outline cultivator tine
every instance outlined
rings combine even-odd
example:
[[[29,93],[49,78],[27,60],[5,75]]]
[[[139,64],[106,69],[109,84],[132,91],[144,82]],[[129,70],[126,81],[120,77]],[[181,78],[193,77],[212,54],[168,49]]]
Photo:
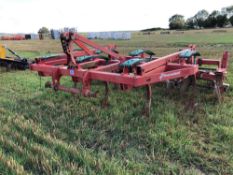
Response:
[[[49,81],[48,80],[45,84],[45,88],[52,88],[52,83]]]
[[[193,76],[192,77],[192,85],[195,89],[197,84],[196,83],[197,79],[195,75]]]
[[[146,88],[146,99],[145,110],[144,108],[145,112],[144,110],[146,116],[149,117],[150,116],[151,108],[152,94],[152,89],[151,85],[147,85]]]
[[[222,99],[221,89],[219,84],[218,81],[214,81],[214,92],[219,103],[221,103]]]
[[[41,87],[42,80],[41,79],[41,75],[40,78],[40,90],[42,86]]]
[[[193,91],[191,98],[192,100],[192,108],[194,112],[198,104],[197,99],[197,87],[196,80],[197,82],[196,77],[197,76],[192,76],[190,77],[191,79],[191,84]]]
[[[77,88],[77,82],[74,82],[73,84],[73,88]]]
[[[102,101],[102,106],[105,107],[109,105],[109,99],[108,101],[109,93],[109,83],[108,82],[104,82],[105,89],[105,93],[104,97]]]
[[[195,115],[196,108],[198,104],[197,101],[197,93],[196,82],[196,78],[195,76],[191,76],[187,78],[183,80],[183,81],[180,87],[180,94],[182,95],[186,92],[187,92],[185,96],[185,111],[191,111],[192,115]],[[190,92],[190,87],[191,89],[191,95]]]
[[[190,86],[192,83],[192,81],[190,77],[187,78],[183,80],[182,81],[180,85],[180,94],[182,94],[187,91]]]
[[[222,93],[226,90],[227,86],[224,82],[223,83],[225,77],[224,76],[224,75],[220,73],[216,73],[215,77],[217,78],[213,81],[214,83],[214,92],[219,103],[221,103],[223,99]]]

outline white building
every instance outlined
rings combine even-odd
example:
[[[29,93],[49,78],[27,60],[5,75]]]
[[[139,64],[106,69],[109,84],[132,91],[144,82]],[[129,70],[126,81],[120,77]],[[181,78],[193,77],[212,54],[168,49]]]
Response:
[[[87,38],[90,39],[101,39],[105,40],[109,39],[112,40],[110,39],[115,40],[127,40],[131,39],[131,32],[89,32]]]

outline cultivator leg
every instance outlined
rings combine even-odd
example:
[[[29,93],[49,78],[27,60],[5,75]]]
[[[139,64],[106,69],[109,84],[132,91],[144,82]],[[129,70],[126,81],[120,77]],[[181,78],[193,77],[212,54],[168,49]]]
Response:
[[[214,83],[214,92],[219,103],[221,103],[222,99],[221,91],[220,88],[219,83],[215,82]]]
[[[182,81],[180,85],[180,93],[182,94],[187,91],[191,84],[191,78],[189,77],[183,80]]]
[[[108,100],[109,94],[109,86],[108,82],[104,82],[105,90],[104,98],[103,98],[102,102],[102,106],[105,107],[109,105],[109,98]]]
[[[73,88],[77,88],[77,85],[79,81],[78,82],[78,78],[74,77],[72,77],[73,84]]]
[[[225,90],[226,92],[227,86],[228,85],[224,85],[223,79],[222,75],[216,75],[216,80],[214,80],[214,92],[219,103],[222,103],[220,102],[224,99],[223,98],[222,94]]]
[[[192,89],[192,93],[190,97],[189,107],[190,107],[193,112],[193,115],[195,111],[198,104],[197,97],[197,87],[196,82],[197,80],[195,75],[193,76],[191,76],[189,77],[190,81],[190,85]]]
[[[58,91],[60,86],[60,76],[59,76],[55,74],[55,75],[52,76],[52,86],[55,91]]]
[[[52,83],[49,81],[48,80],[45,84],[45,88],[52,88]]]
[[[146,88],[146,99],[145,110],[145,114],[148,118],[150,116],[151,108],[152,94],[152,89],[151,85],[147,85]]]
[[[82,80],[82,95],[85,97],[96,97],[98,92],[92,92],[91,89],[91,80],[90,80],[88,72],[87,71]]]

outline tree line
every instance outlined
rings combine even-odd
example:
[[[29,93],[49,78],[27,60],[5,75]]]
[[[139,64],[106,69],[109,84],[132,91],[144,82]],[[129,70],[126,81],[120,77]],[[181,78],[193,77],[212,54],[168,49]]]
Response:
[[[222,9],[221,11],[215,10],[211,13],[204,9],[197,12],[194,16],[189,18],[186,21],[184,16],[179,14],[176,14],[169,18],[169,28],[172,29],[194,29],[209,28],[213,28],[217,27],[221,28],[226,26],[229,25],[233,26],[233,5]]]

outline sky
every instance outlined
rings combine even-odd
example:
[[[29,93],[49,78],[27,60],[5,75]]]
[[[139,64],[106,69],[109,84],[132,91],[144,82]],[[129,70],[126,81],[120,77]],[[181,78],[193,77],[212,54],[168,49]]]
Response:
[[[110,31],[115,31],[138,30],[155,27],[168,27],[168,20],[172,15],[177,14],[183,15],[187,18],[195,15],[200,10],[205,9],[210,12],[214,10],[221,10],[222,7],[233,5],[233,0],[0,0],[0,33],[37,33],[40,27],[44,26],[50,29],[60,29],[64,27],[76,27],[79,32]]]

